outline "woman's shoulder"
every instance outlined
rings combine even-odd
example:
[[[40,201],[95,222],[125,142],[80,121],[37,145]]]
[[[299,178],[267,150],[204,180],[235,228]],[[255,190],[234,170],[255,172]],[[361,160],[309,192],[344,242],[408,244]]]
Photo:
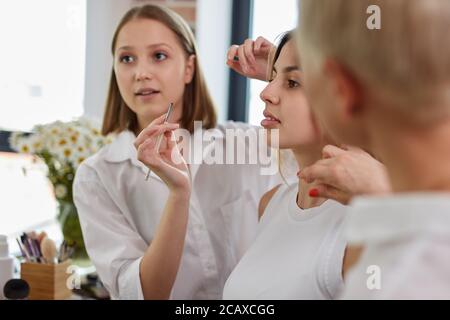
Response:
[[[281,184],[279,184],[267,192],[261,197],[258,209],[259,217],[259,219],[261,219],[268,204],[279,188],[280,188]]]
[[[294,188],[298,185],[294,183],[287,184],[285,183],[278,185],[267,192],[261,197],[259,205],[259,216],[261,220],[261,218],[270,205],[274,206],[273,205],[284,199],[285,196],[292,192],[293,188]]]
[[[75,181],[89,181],[98,180],[97,168],[102,165],[105,153],[108,147],[109,146],[103,146],[98,152],[93,155],[89,157],[80,164],[76,171],[75,177]]]
[[[116,136],[111,143],[104,146],[81,163],[76,172],[77,179],[90,180],[98,178],[98,172],[107,167],[109,163],[122,161],[126,159],[132,151],[133,146],[132,144],[133,138],[131,137],[129,132],[124,131]]]
[[[287,205],[289,202],[289,198],[291,193],[296,190],[296,184],[294,183],[289,184],[283,183],[274,188],[266,193],[261,199],[260,206],[258,232],[259,233],[277,216],[279,216],[280,212],[284,210],[288,211]],[[265,202],[265,208],[260,207],[264,204],[261,202]]]
[[[111,144],[104,146],[95,153],[82,162],[78,169],[77,170],[77,174],[79,171],[82,172],[90,169],[94,169],[99,166],[103,165],[104,161],[109,158],[108,157],[110,149],[114,147],[111,145],[115,143],[113,141]]]

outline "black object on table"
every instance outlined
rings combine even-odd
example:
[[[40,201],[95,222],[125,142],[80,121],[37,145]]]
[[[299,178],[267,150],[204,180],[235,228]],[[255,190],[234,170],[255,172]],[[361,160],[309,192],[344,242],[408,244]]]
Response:
[[[84,279],[82,279],[81,288],[79,289],[74,289],[73,292],[83,298],[101,300],[109,300],[110,298],[109,294],[98,276],[96,272],[86,275]]]
[[[30,292],[30,288],[28,283],[25,280],[21,279],[10,279],[5,285],[3,289],[4,296],[8,299],[11,300],[23,300],[28,298]]]

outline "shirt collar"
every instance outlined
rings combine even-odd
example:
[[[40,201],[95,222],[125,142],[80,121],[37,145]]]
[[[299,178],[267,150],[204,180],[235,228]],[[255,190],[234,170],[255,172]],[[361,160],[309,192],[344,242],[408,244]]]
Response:
[[[105,161],[112,163],[119,163],[129,161],[138,168],[144,173],[144,178],[147,173],[148,169],[142,162],[137,159],[137,151],[133,144],[136,138],[135,134],[128,130],[121,132],[111,144],[105,156]],[[151,172],[151,176],[160,180],[161,180],[157,175]]]
[[[137,152],[133,144],[133,143],[136,138],[134,134],[130,131],[124,131],[117,135],[116,139],[111,143],[106,154],[105,158],[107,162],[117,163],[133,159],[137,159]]]

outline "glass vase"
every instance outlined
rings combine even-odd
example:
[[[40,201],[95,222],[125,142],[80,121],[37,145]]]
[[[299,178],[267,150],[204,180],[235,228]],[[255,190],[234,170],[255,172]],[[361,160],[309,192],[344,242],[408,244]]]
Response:
[[[89,258],[86,251],[82,233],[78,215],[76,207],[73,202],[62,201],[58,201],[59,205],[59,211],[58,218],[61,228],[63,236],[69,246],[75,243],[75,249],[74,253],[72,257],[73,260],[85,260]]]

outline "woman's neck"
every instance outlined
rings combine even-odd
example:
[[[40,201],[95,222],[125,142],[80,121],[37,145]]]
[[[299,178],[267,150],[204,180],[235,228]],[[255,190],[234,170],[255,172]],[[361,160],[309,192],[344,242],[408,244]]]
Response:
[[[384,124],[382,129],[380,126],[370,128],[371,133],[371,148],[374,153],[378,155],[387,168],[391,180],[393,192],[431,191],[446,192],[450,192],[450,119],[446,118],[437,123],[425,127],[400,125],[401,122]]]
[[[298,185],[297,204],[301,209],[306,209],[318,206],[322,204],[327,199],[319,198],[313,198],[309,196],[309,191],[319,184],[316,182],[308,183],[303,180],[299,179]],[[322,146],[314,147],[307,150],[303,148],[299,149],[292,149],[298,165],[300,169],[311,165],[321,159],[322,150]]]

